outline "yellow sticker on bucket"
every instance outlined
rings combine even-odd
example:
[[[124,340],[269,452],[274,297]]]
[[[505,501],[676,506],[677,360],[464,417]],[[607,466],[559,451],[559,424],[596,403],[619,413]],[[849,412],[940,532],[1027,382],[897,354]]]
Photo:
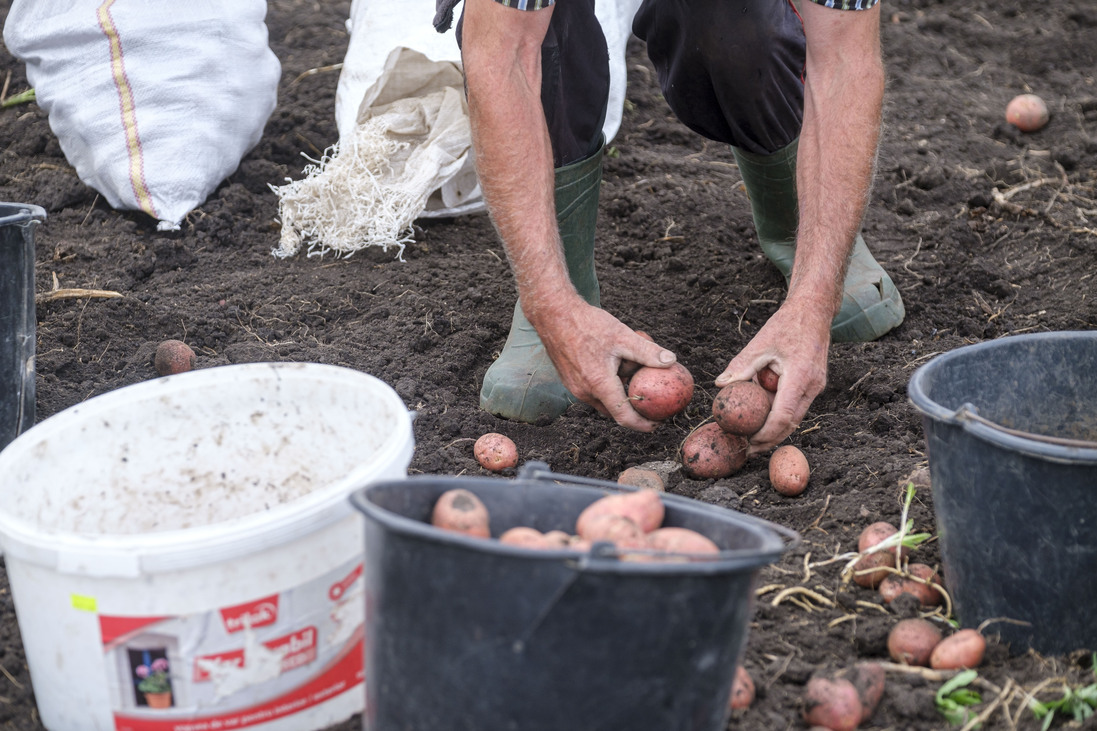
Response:
[[[93,612],[97,612],[97,602],[94,597],[72,594],[71,597],[72,608],[79,610]]]

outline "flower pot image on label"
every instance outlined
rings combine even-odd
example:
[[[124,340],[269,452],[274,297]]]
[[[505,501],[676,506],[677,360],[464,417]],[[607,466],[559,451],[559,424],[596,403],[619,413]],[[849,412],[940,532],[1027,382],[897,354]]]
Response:
[[[172,695],[170,691],[165,692],[151,692],[144,695],[146,703],[149,708],[163,709],[172,707]]]
[[[148,651],[134,653],[142,657],[143,662],[134,668],[133,673],[138,680],[136,688],[143,696],[145,703],[149,708],[162,709],[172,707],[172,693],[169,660],[161,655],[153,659]]]

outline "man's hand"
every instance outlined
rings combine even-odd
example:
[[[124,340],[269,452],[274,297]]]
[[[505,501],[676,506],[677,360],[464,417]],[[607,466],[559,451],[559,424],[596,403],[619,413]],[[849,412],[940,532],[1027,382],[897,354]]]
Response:
[[[830,315],[815,302],[809,301],[801,303],[786,301],[720,375],[714,383],[720,388],[734,381],[750,380],[767,365],[780,377],[777,392],[768,418],[761,430],[751,437],[750,454],[764,453],[775,447],[798,427],[813,400],[825,387],[830,333]]]
[[[643,417],[633,409],[618,374],[622,364],[634,363],[644,366],[667,367],[677,360],[672,352],[634,332],[609,313],[579,300],[568,307],[550,312],[527,311],[527,317],[535,326],[566,388],[577,398],[623,426],[640,431],[652,431],[658,424]]]
[[[846,12],[807,2],[800,7],[807,40],[804,119],[798,148],[797,177],[799,220],[795,259],[786,301],[715,382],[720,387],[734,380],[749,380],[767,364],[781,378],[767,423],[751,440],[751,453],[769,451],[798,427],[812,401],[825,386],[831,320],[840,306],[846,266],[853,241],[859,228],[870,189],[880,125],[884,77],[879,38],[880,9]]]

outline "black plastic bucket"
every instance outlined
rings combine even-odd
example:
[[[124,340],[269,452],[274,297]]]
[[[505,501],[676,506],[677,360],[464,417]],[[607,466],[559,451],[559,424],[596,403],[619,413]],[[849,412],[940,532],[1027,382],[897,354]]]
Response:
[[[987,630],[999,633],[1016,654],[1030,648],[1050,655],[1085,648],[1097,650],[1097,395],[1097,333],[1093,332],[1058,332],[1013,336],[961,348],[935,358],[914,372],[907,393],[922,415],[927,440],[930,475],[945,581],[961,624],[972,628],[989,619],[1007,618]]]
[[[35,257],[33,232],[36,226],[47,218],[44,209],[36,205],[0,202],[0,450],[35,423],[35,300],[34,273]]]
[[[490,510],[493,537],[515,525],[572,531],[582,509],[603,495],[628,489],[612,483],[553,474],[541,463],[528,463],[514,481],[497,478],[420,477],[375,483],[351,495],[351,501],[365,516],[366,653],[366,709],[363,726],[370,731],[530,731],[656,729],[663,731],[721,731],[727,726],[729,690],[747,636],[756,572],[800,540],[793,531],[739,513],[673,495],[665,495],[666,524],[691,528],[712,538],[723,550],[711,560],[683,563],[621,562],[611,544],[596,544],[594,551],[535,551],[434,529],[428,523],[433,504],[444,491],[459,487],[475,492]]]

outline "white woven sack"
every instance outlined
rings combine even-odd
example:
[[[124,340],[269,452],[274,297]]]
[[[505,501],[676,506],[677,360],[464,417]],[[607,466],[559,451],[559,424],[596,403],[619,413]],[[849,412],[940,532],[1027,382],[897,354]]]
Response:
[[[26,63],[28,78],[66,157],[82,181],[100,193],[114,208],[140,210],[158,220],[160,229],[173,229],[237,168],[242,157],[259,142],[265,123],[276,106],[280,64],[268,45],[264,0],[191,0],[171,4],[141,0],[13,0],[4,29],[4,41],[12,54]]]
[[[412,222],[425,209],[429,197],[444,184],[452,185],[471,161],[471,134],[461,72],[453,62],[436,62],[415,51],[400,46],[391,52],[383,74],[366,92],[352,135],[336,144],[305,169],[305,178],[271,188],[278,195],[282,232],[274,256],[291,257],[306,243],[310,255],[323,255],[329,252],[345,257],[369,246],[396,247],[400,259],[406,244],[412,240]]]
[[[362,108],[367,93],[383,75],[393,50],[402,47],[414,50],[437,62],[451,62],[460,67],[460,54],[454,29],[444,34],[436,32],[432,24],[436,0],[353,0],[347,25],[350,32],[350,40],[337,88],[335,112],[340,141],[345,144],[355,137],[360,119],[367,116]],[[626,87],[625,49],[631,34],[631,23],[641,0],[597,0],[596,13],[608,42],[611,74],[608,110],[603,128],[607,141],[612,140],[618,131],[622,116]],[[472,160],[470,156],[445,179],[438,182],[418,217],[445,217],[482,211],[484,207]]]

